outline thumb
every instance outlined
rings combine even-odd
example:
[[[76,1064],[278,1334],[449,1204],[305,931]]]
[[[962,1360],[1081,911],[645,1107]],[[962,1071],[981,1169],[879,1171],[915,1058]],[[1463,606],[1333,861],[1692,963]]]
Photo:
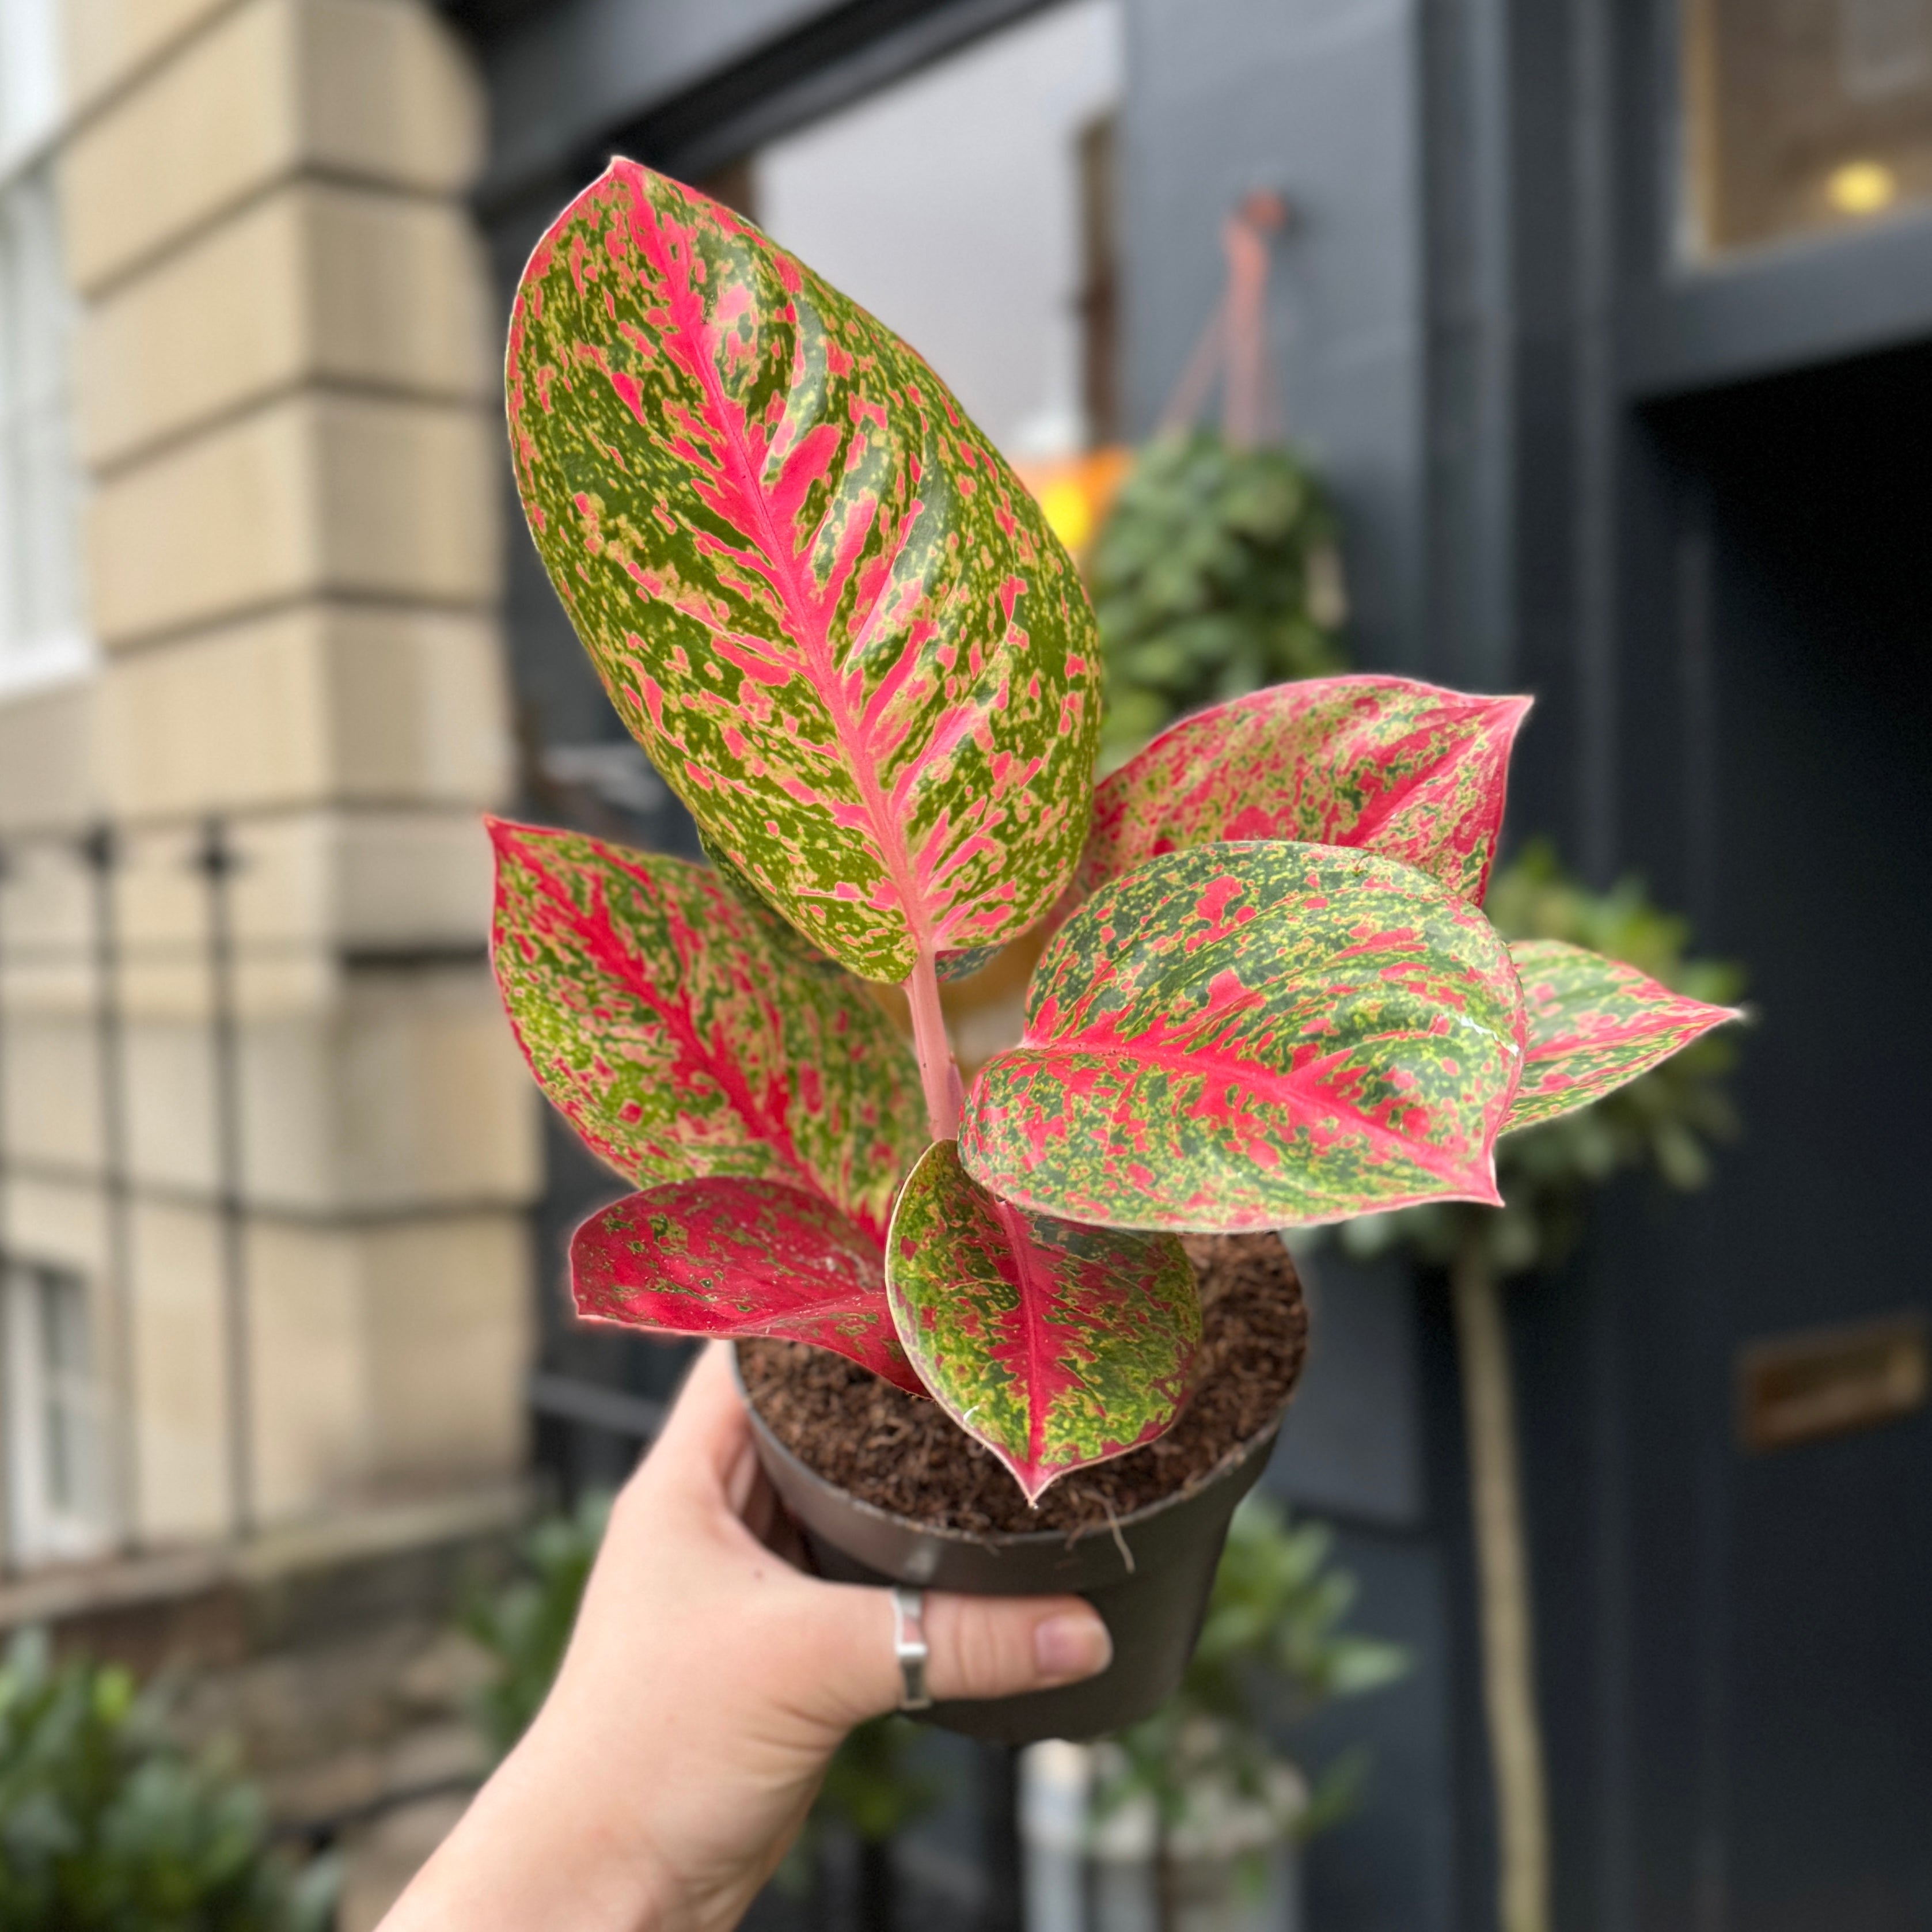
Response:
[[[976,1597],[943,1592],[926,1598],[923,1621],[929,1652],[926,1676],[929,1692],[936,1699],[997,1697],[1070,1683],[1094,1676],[1106,1668],[1112,1657],[1112,1637],[1099,1613],[1076,1595],[1028,1599]],[[890,1689],[895,1706],[902,1689],[902,1679],[895,1658]]]
[[[991,1698],[1053,1688],[1094,1676],[1106,1667],[1112,1656],[1112,1640],[1099,1614],[1079,1597],[998,1598],[935,1592],[926,1595],[922,1622],[928,1654],[926,1676],[928,1694],[935,1700]],[[896,1709],[902,1697],[903,1678],[895,1652],[897,1617],[889,1590],[816,1584],[821,1618],[817,1649],[823,1666],[818,1681],[836,1721],[847,1725]]]

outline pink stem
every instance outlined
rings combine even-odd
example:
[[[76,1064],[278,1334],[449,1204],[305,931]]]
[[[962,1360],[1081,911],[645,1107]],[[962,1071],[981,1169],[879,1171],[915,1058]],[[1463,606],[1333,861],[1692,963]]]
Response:
[[[936,1141],[957,1139],[963,1093],[958,1071],[952,1058],[940,1001],[934,954],[922,947],[904,986],[908,998],[931,1136]]]

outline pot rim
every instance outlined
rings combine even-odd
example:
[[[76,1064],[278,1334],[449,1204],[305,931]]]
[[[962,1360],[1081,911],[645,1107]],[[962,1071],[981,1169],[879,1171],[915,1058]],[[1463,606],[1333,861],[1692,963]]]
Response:
[[[1124,1516],[1110,1517],[1098,1525],[1070,1530],[970,1532],[921,1521],[872,1504],[811,1466],[779,1438],[758,1410],[742,1378],[736,1340],[729,1354],[733,1382],[760,1442],[817,1485],[836,1492],[851,1511],[904,1533],[962,1546],[1017,1551],[1046,1550],[1056,1545],[1070,1550],[1090,1538],[1116,1538],[1213,1486],[1278,1430],[1300,1380],[1300,1367],[1269,1420],[1225,1451],[1215,1463],[1172,1492]]]

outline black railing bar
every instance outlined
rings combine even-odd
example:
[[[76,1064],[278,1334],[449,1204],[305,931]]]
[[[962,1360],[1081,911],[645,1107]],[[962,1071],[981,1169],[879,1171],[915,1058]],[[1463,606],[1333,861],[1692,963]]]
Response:
[[[114,1378],[116,1412],[114,1426],[115,1503],[120,1546],[129,1552],[139,1546],[137,1472],[138,1436],[135,1412],[135,1319],[133,1304],[132,1224],[125,1090],[124,1038],[119,1004],[118,933],[113,875],[118,854],[112,829],[104,824],[96,827],[81,848],[94,875],[93,907],[97,1006],[95,1016],[101,1126],[101,1186],[106,1225],[109,1280],[115,1309]]]
[[[598,1428],[628,1438],[644,1442],[652,1441],[662,1428],[668,1406],[658,1400],[540,1369],[530,1373],[526,1387],[529,1407],[541,1415]]]
[[[242,1089],[230,884],[237,860],[218,818],[206,821],[200,863],[206,880],[207,951],[210,997],[209,1040],[214,1086],[216,1162],[224,1303],[228,1465],[231,1528],[237,1538],[251,1538],[256,1526],[253,1458],[253,1406]]]

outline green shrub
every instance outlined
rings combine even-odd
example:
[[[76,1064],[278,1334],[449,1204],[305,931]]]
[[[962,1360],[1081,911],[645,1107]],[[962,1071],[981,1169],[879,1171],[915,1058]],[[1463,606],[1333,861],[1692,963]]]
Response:
[[[298,1875],[270,1846],[266,1808],[259,1791],[218,1756],[190,1756],[167,1733],[161,1697],[140,1691],[126,1670],[82,1660],[54,1663],[44,1634],[31,1630],[16,1636],[0,1669],[0,1928],[7,1932],[320,1932],[332,1922],[337,1873],[332,1861],[316,1861]]]

